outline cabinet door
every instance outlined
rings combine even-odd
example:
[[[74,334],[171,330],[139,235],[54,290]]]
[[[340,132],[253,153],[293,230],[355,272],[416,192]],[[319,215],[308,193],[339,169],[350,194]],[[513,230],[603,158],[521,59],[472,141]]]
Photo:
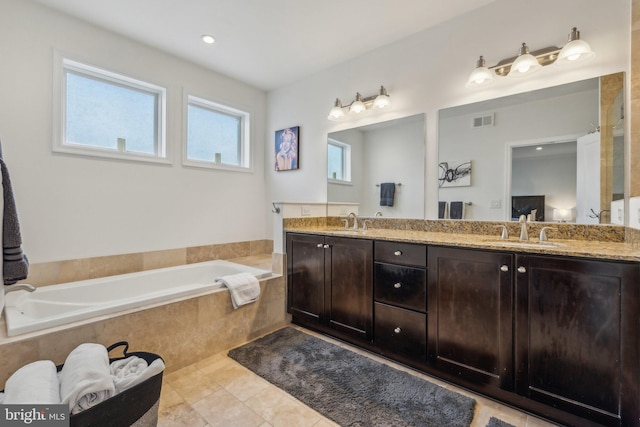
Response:
[[[381,303],[375,301],[374,305],[375,317],[375,344],[379,347],[382,354],[389,356],[403,355],[417,361],[424,362],[426,358],[426,314],[420,313]]]
[[[371,341],[373,320],[372,309],[373,304],[372,289],[373,242],[369,240],[327,237],[326,242],[331,250],[326,254],[332,258],[327,264],[326,276],[327,278],[325,296],[328,309],[329,327],[347,333],[359,339]]]
[[[505,253],[452,248],[430,247],[428,257],[428,355],[429,363],[441,370],[476,384],[489,394],[492,388],[513,389],[512,314],[512,255]]]
[[[637,425],[639,396],[638,389],[639,342],[638,301],[638,265],[612,262],[531,256],[517,256],[516,289],[517,312],[516,317],[516,388],[520,394],[605,425]]]
[[[325,304],[324,293],[325,255],[324,240],[323,236],[293,234],[287,233],[287,272],[288,312],[300,320],[318,323],[324,321]]]

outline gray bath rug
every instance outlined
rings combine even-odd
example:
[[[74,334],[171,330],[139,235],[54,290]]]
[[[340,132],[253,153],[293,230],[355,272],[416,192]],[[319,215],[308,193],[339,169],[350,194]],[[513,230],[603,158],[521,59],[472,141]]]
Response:
[[[495,418],[496,417],[491,417],[486,427],[516,427],[511,424],[499,419]]]
[[[474,416],[475,400],[451,391],[353,352],[291,328],[284,328],[262,338],[230,351],[228,356],[342,426],[432,426],[445,427],[469,426]]]

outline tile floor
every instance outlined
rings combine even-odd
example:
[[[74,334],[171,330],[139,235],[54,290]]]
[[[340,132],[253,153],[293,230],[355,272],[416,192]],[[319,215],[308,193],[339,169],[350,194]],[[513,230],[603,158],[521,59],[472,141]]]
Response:
[[[277,388],[226,356],[226,353],[217,354],[182,369],[165,375],[160,403],[158,426],[163,427],[213,427],[217,426],[232,427],[254,426],[267,427],[272,426],[299,427],[310,426],[319,427],[338,426],[336,424],[283,391]],[[316,334],[305,329],[299,328],[301,330],[370,357],[379,361],[474,398],[477,402],[475,416],[471,427],[485,427],[492,415],[517,427],[548,427],[554,425],[527,414],[450,385],[332,339]]]

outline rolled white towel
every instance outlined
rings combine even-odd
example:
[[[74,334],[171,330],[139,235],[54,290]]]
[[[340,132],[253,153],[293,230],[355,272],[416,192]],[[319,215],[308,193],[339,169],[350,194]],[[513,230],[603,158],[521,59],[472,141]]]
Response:
[[[55,364],[49,360],[42,360],[31,363],[20,368],[6,381],[4,398],[1,404],[60,404],[60,398],[59,383]]]
[[[103,345],[91,343],[84,343],[75,348],[68,356],[59,375],[61,403],[68,403],[72,414],[77,413],[96,405],[109,398],[115,394],[115,387],[110,373],[108,353]]]
[[[253,275],[249,273],[239,273],[237,274],[224,276],[217,279],[224,283],[230,291],[233,306],[235,310],[240,306],[250,303],[255,302],[258,298],[260,294],[260,287],[258,279]]]
[[[149,366],[144,359],[135,356],[130,356],[128,358],[116,361],[111,364],[111,371],[116,392],[119,393],[132,387],[150,378],[163,371],[165,368],[164,362],[159,358],[153,361]]]

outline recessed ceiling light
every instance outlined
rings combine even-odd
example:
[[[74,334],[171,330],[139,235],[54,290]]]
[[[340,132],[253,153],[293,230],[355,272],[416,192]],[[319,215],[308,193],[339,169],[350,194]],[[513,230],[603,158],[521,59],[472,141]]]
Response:
[[[212,44],[215,42],[215,38],[213,36],[209,35],[202,35],[202,37],[201,37],[203,41],[204,42],[208,44]]]
[[[540,151],[544,148],[540,146],[536,147],[537,152],[538,151]]]

